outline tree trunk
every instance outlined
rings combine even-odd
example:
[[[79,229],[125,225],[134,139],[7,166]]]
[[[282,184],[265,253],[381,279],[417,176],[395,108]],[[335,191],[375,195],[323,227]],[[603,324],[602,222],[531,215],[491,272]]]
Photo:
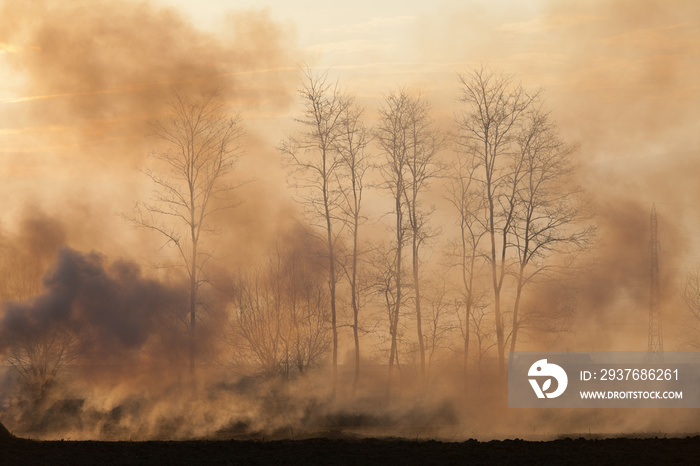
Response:
[[[389,361],[388,370],[388,376],[386,389],[385,396],[387,404],[391,400],[391,386],[393,373],[393,369],[395,354],[397,350],[397,346],[396,335],[397,331],[396,318],[390,314],[390,330],[391,340]]]
[[[497,340],[499,377],[503,378],[505,372],[504,361],[504,337],[503,324],[501,315],[500,296],[500,284],[498,278],[498,266],[496,254],[495,226],[494,223],[494,204],[493,195],[490,191],[490,181],[486,187],[489,191],[488,195],[489,211],[489,232],[491,243],[491,258],[492,282],[494,293],[494,307],[496,332]]]
[[[419,272],[418,241],[416,235],[417,232],[414,228],[413,241],[413,275],[415,291],[415,302],[416,315],[417,333],[419,345],[421,368],[421,382],[425,383],[425,345],[422,330],[421,301],[420,295]],[[414,214],[414,221],[416,221],[415,216],[415,211]]]
[[[471,311],[469,302],[466,305],[466,320],[464,340],[464,346],[463,369],[464,383],[465,395],[468,391],[469,386],[468,369],[469,354],[470,334],[470,315]]]
[[[396,226],[397,248],[395,268],[396,292],[396,300],[394,310],[393,322],[390,322],[390,326],[393,325],[393,329],[390,329],[391,337],[391,345],[389,367],[389,372],[386,393],[387,403],[390,399],[391,380],[393,369],[393,364],[397,349],[397,339],[398,321],[401,303],[401,274],[402,252],[403,235],[402,228],[401,195],[403,191],[400,177],[397,185],[395,202],[396,216]]]
[[[519,324],[518,320],[519,314],[519,305],[521,300],[522,292],[524,285],[523,279],[524,271],[524,265],[521,265],[520,272],[518,278],[517,288],[515,300],[513,308],[512,329],[512,333],[510,345],[510,352],[515,351],[517,335],[518,334]]]
[[[192,245],[192,258],[190,278],[190,333],[189,337],[190,341],[190,376],[192,389],[195,390],[196,383],[195,366],[196,347],[195,340],[196,310],[197,296],[197,239],[194,220],[194,207],[191,211],[192,217],[191,223]],[[194,205],[194,200],[192,197],[192,205]]]
[[[462,247],[462,277],[465,294],[465,323],[464,346],[463,371],[465,394],[468,390],[468,364],[470,336],[471,306],[472,308],[472,288],[474,257],[474,251],[472,251],[471,264],[468,279],[467,274],[467,246],[464,219],[465,214],[463,209],[460,209],[463,221],[460,226]]]
[[[331,396],[335,398],[337,386],[337,361],[338,343],[337,334],[336,311],[336,284],[335,265],[334,250],[330,209],[329,204],[327,184],[324,177],[323,193],[327,231],[327,235],[329,258],[329,283],[331,311],[332,338],[333,342],[332,355],[332,391]],[[325,169],[325,153],[324,155],[324,171]]]
[[[353,237],[352,277],[351,282],[351,289],[352,297],[351,297],[353,313],[353,327],[355,350],[355,370],[352,391],[353,395],[355,395],[359,381],[360,369],[360,354],[358,320],[359,308],[359,304],[357,301],[357,266],[358,244],[358,224],[359,220],[357,211],[356,209]]]

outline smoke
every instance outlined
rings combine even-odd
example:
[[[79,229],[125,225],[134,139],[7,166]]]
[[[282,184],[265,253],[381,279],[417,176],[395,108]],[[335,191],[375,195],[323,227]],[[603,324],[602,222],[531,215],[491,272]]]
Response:
[[[236,374],[222,361],[231,349],[219,345],[228,326],[230,289],[202,291],[206,311],[197,323],[200,397],[193,400],[187,386],[187,295],[180,270],[154,270],[144,265],[168,254],[160,238],[130,229],[117,215],[151,194],[146,178],[137,176],[158,142],[149,137],[149,123],[166,117],[169,89],[193,96],[219,87],[231,113],[240,112],[247,131],[238,173],[240,207],[216,216],[219,234],[205,238],[213,253],[208,276],[220,289],[240,270],[273,257],[275,239],[287,242],[321,276],[322,253],[290,237],[300,210],[292,203],[276,147],[292,117],[297,63],[304,61],[292,28],[275,20],[268,10],[233,12],[221,16],[220,30],[200,30],[179,11],[151,1],[0,1],[0,59],[10,72],[12,96],[0,102],[0,152],[3,157],[3,263],[5,303],[0,312],[0,349],[44,337],[57,327],[82,336],[80,362],[66,371],[65,384],[29,427],[62,436],[69,430],[85,438],[181,438],[201,435],[284,436],[335,429],[399,435],[493,436],[516,431],[515,435],[603,429],[613,432],[698,429],[690,414],[572,412],[561,414],[507,411],[500,401],[491,348],[465,398],[459,356],[452,348],[438,348],[429,398],[416,383],[413,342],[406,336],[396,397],[389,405],[383,397],[386,379],[379,316],[362,314],[362,376],[357,397],[340,390],[331,404],[327,371],[318,369],[293,381]],[[661,288],[666,349],[684,349],[676,339],[683,309],[676,292],[678,283],[700,249],[692,240],[696,236],[699,158],[698,78],[697,2],[624,1],[546,2],[536,11],[519,5],[499,12],[476,2],[448,3],[418,19],[411,57],[428,64],[405,80],[392,70],[389,83],[370,66],[358,66],[366,88],[358,92],[371,120],[381,92],[407,80],[422,86],[443,129],[450,130],[457,92],[456,72],[465,73],[472,64],[489,63],[515,75],[529,88],[545,87],[545,101],[567,142],[577,144],[581,169],[576,180],[594,209],[598,233],[594,248],[562,282],[534,287],[522,303],[525,312],[551,312],[567,330],[551,340],[536,333],[521,349],[604,350],[646,350],[649,296],[649,213],[654,202],[659,216]],[[340,374],[341,387],[350,387],[352,361],[349,302],[339,300],[341,354],[349,354]],[[380,237],[384,200],[368,189],[366,237]],[[437,263],[441,238],[426,246],[426,261]],[[442,210],[438,181],[432,198]],[[435,266],[425,274],[446,275]],[[340,81],[351,90],[356,82]]]
[[[217,35],[200,31],[175,10],[158,7],[151,2],[113,1],[83,1],[61,2],[50,0],[39,0],[30,2],[3,2],[1,10],[3,20],[1,42],[18,45],[19,52],[9,54],[4,58],[26,79],[19,86],[27,118],[31,118],[34,126],[41,124],[74,128],[83,144],[102,142],[115,138],[128,145],[131,139],[144,135],[143,122],[161,116],[168,87],[175,87],[194,92],[220,87],[239,105],[249,108],[272,102],[282,106],[289,97],[276,71],[292,64],[287,43],[288,31],[273,22],[265,11],[258,11],[228,14],[222,26],[223,34]],[[138,158],[144,155],[131,151],[121,156]]]
[[[145,245],[142,238],[135,238],[114,213],[129,211],[136,200],[150,196],[145,177],[139,177],[136,170],[146,168],[148,153],[157,147],[157,141],[150,137],[150,123],[167,118],[169,91],[175,89],[192,97],[217,89],[221,91],[227,112],[243,114],[247,135],[240,143],[256,155],[242,161],[236,185],[255,179],[256,185],[242,187],[239,198],[246,201],[237,218],[229,221],[235,234],[246,234],[235,226],[244,221],[258,224],[262,231],[268,227],[258,220],[260,211],[273,211],[285,201],[276,199],[281,173],[273,144],[259,134],[256,122],[274,120],[293,100],[295,63],[303,59],[294,47],[294,30],[273,20],[266,10],[232,11],[221,16],[219,30],[201,31],[177,10],[147,1],[70,1],[39,0],[28,2],[0,1],[0,43],[8,44],[0,58],[14,78],[8,81],[14,96],[0,103],[5,171],[9,178],[2,188],[4,196],[12,196],[14,205],[41,205],[45,211],[59,212],[68,230],[84,229],[78,248],[95,249],[111,254],[137,256],[158,243]],[[4,216],[23,217],[22,209],[13,206]]]
[[[103,257],[96,253],[83,254],[68,248],[63,248],[58,252],[56,263],[43,279],[43,293],[26,302],[10,302],[5,304],[4,316],[0,324],[0,339],[5,347],[14,344],[20,339],[38,339],[50,329],[57,326],[70,329],[78,333],[95,334],[90,353],[100,356],[120,351],[141,347],[153,332],[157,315],[166,309],[175,314],[184,315],[186,311],[182,291],[168,287],[154,280],[144,278],[136,264],[120,260],[107,266]]]
[[[653,0],[639,2],[621,1],[547,1],[535,6],[512,5],[508,8],[491,8],[485,3],[476,1],[444,4],[441,8],[419,19],[414,44],[421,60],[450,64],[451,70],[434,69],[419,75],[438,100],[454,109],[457,92],[455,72],[464,73],[483,62],[511,74],[528,89],[543,88],[545,105],[558,125],[565,142],[576,144],[580,170],[572,183],[579,186],[591,206],[598,231],[594,247],[582,263],[586,267],[570,274],[567,284],[575,288],[577,312],[565,344],[571,349],[645,349],[648,324],[650,258],[650,210],[655,203],[659,221],[661,294],[667,349],[684,349],[677,338],[685,307],[676,297],[683,273],[698,258],[696,207],[691,200],[700,195],[695,177],[700,169],[697,148],[699,143],[697,86],[699,46],[694,37],[697,33],[698,4],[687,1],[662,2]]]

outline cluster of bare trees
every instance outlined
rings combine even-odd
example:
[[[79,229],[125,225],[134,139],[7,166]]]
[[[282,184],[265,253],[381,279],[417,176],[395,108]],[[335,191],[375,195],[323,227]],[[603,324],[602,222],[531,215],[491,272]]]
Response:
[[[402,284],[404,280],[402,275],[404,247],[410,240],[410,251],[412,280],[411,284],[420,362],[420,378],[425,377],[426,365],[425,337],[422,327],[423,319],[421,309],[421,263],[420,250],[425,240],[435,232],[429,227],[429,217],[433,208],[425,205],[423,198],[432,178],[438,176],[440,168],[436,157],[443,144],[442,135],[436,130],[426,100],[417,94],[412,94],[404,88],[397,92],[388,94],[380,110],[380,119],[375,131],[378,148],[385,158],[380,166],[384,189],[391,194],[394,209],[391,213],[395,220],[391,227],[393,234],[391,247],[394,251],[393,264],[394,296],[390,319],[391,345],[389,359],[389,381],[397,355],[397,339],[400,310],[404,300]]]
[[[571,184],[573,148],[562,141],[549,114],[542,109],[539,92],[529,93],[511,78],[482,68],[460,77],[462,110],[458,123],[458,160],[455,166],[450,189],[450,200],[459,213],[460,242],[459,251],[465,308],[464,323],[469,325],[474,304],[486,297],[474,289],[477,265],[484,261],[490,272],[491,280],[490,306],[493,310],[498,358],[499,373],[504,374],[506,347],[515,350],[519,334],[528,330],[529,315],[522,312],[523,289],[540,279],[555,279],[555,275],[570,263],[572,257],[590,244],[594,232],[592,227],[581,225],[585,212]],[[503,297],[505,284],[511,284],[516,293],[508,310],[504,308]],[[562,312],[537,315],[556,321]],[[542,319],[538,319],[537,327],[543,328]],[[465,354],[469,344],[465,340]],[[509,314],[510,326],[505,319]],[[463,334],[469,338],[469,330]]]
[[[542,109],[540,92],[529,93],[511,77],[482,68],[460,78],[460,112],[450,132],[440,128],[425,97],[404,87],[384,95],[372,127],[359,100],[323,74],[306,71],[299,92],[302,104],[297,131],[279,146],[306,214],[306,227],[278,239],[266,259],[247,270],[235,271],[229,292],[227,340],[239,370],[288,377],[331,362],[333,394],[338,384],[339,348],[353,346],[353,393],[360,382],[363,335],[379,345],[370,356],[388,367],[386,394],[390,397],[394,370],[412,360],[422,386],[429,381],[432,366],[442,353],[462,354],[465,377],[473,359],[480,370],[483,357],[495,346],[500,370],[503,374],[506,355],[531,331],[560,330],[565,308],[528,306],[529,291],[554,280],[590,242],[593,230],[584,225],[583,210],[570,182],[573,148],[562,141],[549,114]],[[125,217],[136,225],[157,232],[173,250],[189,281],[189,316],[182,326],[188,333],[190,371],[194,380],[198,322],[205,318],[206,304],[201,288],[210,281],[207,268],[214,252],[215,214],[237,205],[232,174],[241,149],[242,126],[238,116],[228,116],[221,95],[214,93],[194,101],[174,92],[168,119],[153,126],[163,148],[152,153],[155,169],[145,172],[154,187],[153,196]],[[44,360],[49,367],[61,366],[26,346],[16,352],[18,374],[26,373],[27,359]],[[365,207],[368,186],[386,209],[383,216],[369,220]],[[455,225],[435,223],[436,203],[445,198]],[[46,345],[61,344],[70,354],[71,344],[58,336]]]
[[[560,274],[591,241],[594,229],[584,225],[584,210],[569,177],[575,167],[572,160],[573,148],[562,141],[549,114],[542,109],[540,92],[529,93],[511,77],[482,68],[460,77],[461,107],[453,140],[437,127],[425,97],[404,88],[385,95],[373,130],[359,124],[364,113],[358,109],[355,100],[323,74],[306,73],[300,95],[304,104],[299,133],[281,146],[297,182],[298,196],[325,241],[333,348],[333,377],[336,381],[339,315],[338,292],[345,289],[337,270],[347,271],[355,352],[355,385],[359,377],[360,290],[371,290],[383,320],[389,393],[394,366],[399,366],[400,344],[416,355],[419,378],[424,381],[437,348],[457,329],[461,330],[464,368],[468,368],[470,347],[475,347],[478,362],[491,347],[496,347],[500,372],[504,373],[506,350],[515,350],[517,342],[531,331],[559,331],[571,306],[547,306],[547,310],[526,305],[527,290],[559,278]],[[434,272],[436,265],[427,264],[422,248],[442,231],[430,218],[436,207],[428,200],[437,193],[443,193],[456,212],[457,233],[446,262],[458,271],[449,290],[436,294],[433,282],[429,300],[425,300],[424,266]],[[392,202],[386,226],[391,240],[360,240],[361,198],[365,175]],[[358,267],[366,271],[370,282],[357,286]],[[361,260],[366,251],[372,251],[372,261]],[[356,153],[363,155],[358,168]],[[437,179],[438,189],[430,185]]]

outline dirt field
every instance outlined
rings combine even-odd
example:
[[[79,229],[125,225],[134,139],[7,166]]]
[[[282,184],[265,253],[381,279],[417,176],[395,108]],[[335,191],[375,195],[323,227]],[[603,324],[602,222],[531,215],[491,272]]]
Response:
[[[108,442],[86,441],[34,441],[22,439],[6,439],[0,442],[0,465],[52,464],[95,465],[182,464],[285,464],[289,465],[304,464],[395,464],[399,465],[458,464],[689,464],[697,464],[700,457],[700,436],[683,438],[622,439],[618,438],[600,440],[574,439],[562,439],[545,442],[514,440],[479,442],[472,440],[460,442],[415,441],[400,439],[317,439],[273,441],[190,441]]]

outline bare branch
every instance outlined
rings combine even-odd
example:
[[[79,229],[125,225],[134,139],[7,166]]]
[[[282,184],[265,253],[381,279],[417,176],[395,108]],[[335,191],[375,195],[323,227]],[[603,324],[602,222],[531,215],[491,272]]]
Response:
[[[207,281],[204,268],[212,254],[201,246],[202,233],[215,231],[209,224],[211,216],[215,213],[232,208],[240,203],[231,197],[237,187],[228,181],[241,153],[240,139],[243,133],[240,119],[237,115],[230,118],[224,111],[224,102],[219,92],[211,92],[196,100],[192,100],[173,90],[169,104],[170,113],[167,120],[153,123],[154,136],[167,145],[164,150],[150,152],[151,158],[160,165],[157,170],[143,170],[155,187],[153,196],[149,203],[139,203],[131,214],[122,216],[137,226],[156,232],[166,239],[166,244],[176,247],[190,280],[190,369],[194,374],[194,331],[197,319],[197,309],[200,304],[197,294],[199,287]]]

